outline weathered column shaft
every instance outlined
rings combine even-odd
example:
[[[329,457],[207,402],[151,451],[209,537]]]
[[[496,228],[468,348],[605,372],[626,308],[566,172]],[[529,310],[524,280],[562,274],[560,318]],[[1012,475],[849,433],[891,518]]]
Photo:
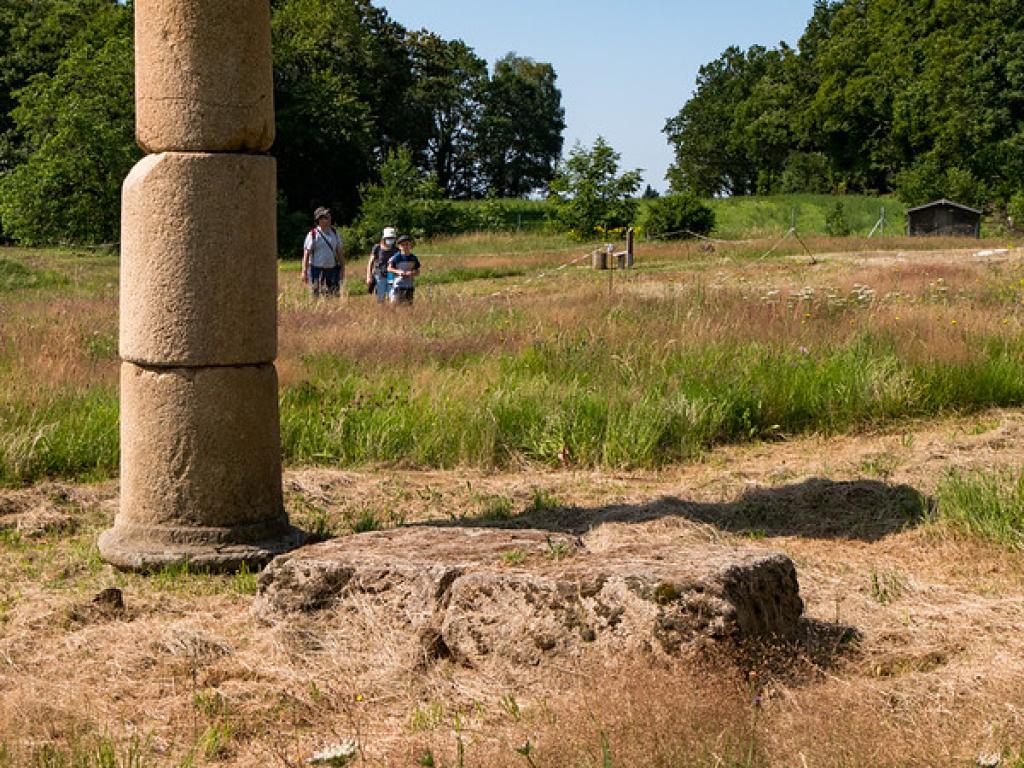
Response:
[[[290,526],[283,508],[276,370],[276,303],[277,299],[275,161],[264,154],[272,144],[274,124],[268,0],[135,0],[137,140],[150,153],[128,175],[123,188],[120,334],[121,376],[121,499],[115,526],[99,538],[102,556],[119,567],[145,569],[186,561],[201,567],[230,568],[246,563],[257,565],[301,542],[301,534]]]
[[[277,264],[275,250],[275,162],[269,156],[168,152],[145,157],[125,179],[122,198],[122,243],[120,341],[120,358],[143,365],[176,366],[247,365],[273,362],[276,356]]]
[[[274,123],[270,12],[270,2],[254,0],[136,0],[135,13],[136,134],[139,145],[148,152],[175,151],[197,151],[266,152],[274,139]]]

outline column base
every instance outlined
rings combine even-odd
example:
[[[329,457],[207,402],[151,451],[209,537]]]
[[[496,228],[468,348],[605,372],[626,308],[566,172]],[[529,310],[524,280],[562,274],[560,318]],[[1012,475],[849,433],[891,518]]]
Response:
[[[122,570],[152,572],[166,567],[187,565],[196,570],[219,572],[237,571],[244,566],[251,569],[260,569],[276,556],[301,546],[308,541],[308,534],[287,523],[286,518],[281,525],[261,525],[225,528],[152,526],[115,526],[100,535],[98,545],[102,559]]]

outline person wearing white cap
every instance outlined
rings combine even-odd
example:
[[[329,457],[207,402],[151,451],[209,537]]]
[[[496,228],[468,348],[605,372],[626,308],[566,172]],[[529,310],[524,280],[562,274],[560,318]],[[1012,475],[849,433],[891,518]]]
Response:
[[[389,293],[389,274],[387,268],[388,262],[398,251],[396,244],[397,233],[395,227],[384,227],[381,241],[373,246],[367,266],[366,282],[368,292],[375,294],[376,298],[379,303],[386,301]]]

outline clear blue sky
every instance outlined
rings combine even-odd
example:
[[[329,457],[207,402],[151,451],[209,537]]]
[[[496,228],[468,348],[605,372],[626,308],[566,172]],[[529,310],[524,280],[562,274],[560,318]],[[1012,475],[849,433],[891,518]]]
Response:
[[[811,14],[814,0],[515,0],[499,3],[492,0],[375,0],[376,5],[386,7],[394,19],[410,29],[426,28],[445,37],[462,39],[490,64],[510,51],[554,64],[567,121],[565,152],[577,141],[589,146],[601,134],[622,156],[623,169],[643,168],[645,181],[661,191],[666,187],[663,176],[673,157],[661,129],[692,94],[698,69],[733,44],[746,48],[755,43],[773,47],[783,40],[795,46]]]

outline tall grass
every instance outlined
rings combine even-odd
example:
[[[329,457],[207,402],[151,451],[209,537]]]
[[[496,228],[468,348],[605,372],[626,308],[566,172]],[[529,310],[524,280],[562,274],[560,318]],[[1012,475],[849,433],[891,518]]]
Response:
[[[450,269],[427,274],[418,281],[421,286],[428,285],[446,285],[477,280],[496,279],[521,276],[525,274],[525,270],[521,268],[509,267],[455,267]]]
[[[6,301],[16,294],[32,296],[42,293],[42,289],[59,289],[64,296],[73,293],[99,294],[113,288],[117,282],[118,256],[116,252],[102,249],[88,251],[58,248],[48,249],[33,249],[3,246],[0,250],[0,296]]]
[[[936,508],[938,520],[942,523],[972,535],[1018,550],[1024,548],[1024,472],[996,471],[976,471],[972,472],[952,471],[942,481],[936,491]]]
[[[811,432],[838,433],[902,419],[1024,404],[1023,272],[1019,264],[917,263],[819,268],[790,262],[692,261],[690,245],[658,244],[632,274],[616,275],[612,293],[606,276],[581,266],[555,271],[564,254],[529,249],[539,243],[532,234],[517,244],[528,252],[522,261],[495,257],[494,240],[471,236],[452,243],[453,250],[479,248],[479,255],[424,258],[423,290],[409,312],[388,312],[360,292],[336,302],[310,302],[292,273],[282,278],[279,367],[284,458],[291,464],[356,465],[381,462],[430,467],[505,467],[530,462],[553,466],[652,468],[693,458],[713,445]],[[68,300],[57,287],[51,292],[17,291],[0,319],[0,484],[20,484],[46,477],[105,477],[117,469],[116,305],[105,291]],[[528,282],[542,270],[549,277]]]
[[[14,768],[19,765],[28,768],[145,768],[156,765],[156,752],[150,744],[135,736],[121,744],[108,736],[83,737],[74,736],[65,743],[59,745],[47,743],[27,750],[16,750],[0,742],[0,768]]]
[[[31,482],[46,477],[72,477],[84,479],[97,479],[111,476],[117,470],[119,453],[118,432],[118,404],[116,392],[110,389],[96,388],[82,391],[59,391],[51,393],[39,400],[0,399],[0,484],[13,485]]]
[[[41,269],[34,269],[17,260],[0,257],[0,294],[21,290],[50,288],[62,285],[66,282],[65,278],[57,272]]]
[[[437,366],[413,376],[383,372],[370,373],[340,359],[320,358],[313,378],[282,393],[282,431],[285,454],[294,463],[354,464],[397,461],[414,465],[449,467],[459,464],[505,466],[523,459],[550,465],[653,467],[688,459],[714,444],[776,437],[808,431],[834,433],[895,419],[1024,402],[1024,381],[1017,374],[1024,361],[1024,351],[1014,345],[991,343],[981,359],[954,365],[938,361],[909,362],[899,355],[891,339],[866,333],[812,355],[776,344],[723,342],[694,348],[636,354],[625,364],[618,349],[581,337],[534,343],[519,353],[466,361],[452,367]]]

